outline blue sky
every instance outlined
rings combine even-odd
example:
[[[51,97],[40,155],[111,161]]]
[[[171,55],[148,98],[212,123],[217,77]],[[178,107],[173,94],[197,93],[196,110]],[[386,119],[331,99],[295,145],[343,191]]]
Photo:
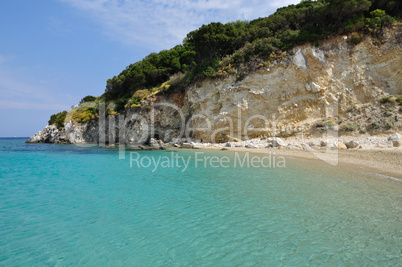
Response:
[[[279,7],[300,2],[292,0],[277,1],[251,0],[213,1],[207,0],[37,0],[0,0],[0,137],[17,136],[30,136],[43,129],[51,114],[68,109],[86,95],[100,96],[104,91],[107,79],[119,74],[126,66],[141,59],[150,53],[170,48],[181,43],[188,32],[211,22],[225,22],[239,20],[250,20],[272,14]]]

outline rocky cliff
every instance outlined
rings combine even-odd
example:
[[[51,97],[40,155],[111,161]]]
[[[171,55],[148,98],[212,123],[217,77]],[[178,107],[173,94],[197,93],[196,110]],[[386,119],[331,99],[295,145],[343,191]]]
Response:
[[[240,79],[239,75],[232,75],[225,78],[203,80],[189,87],[182,93],[156,94],[141,103],[141,107],[126,109],[123,116],[111,115],[86,123],[66,122],[61,131],[54,126],[48,126],[27,141],[30,142],[71,143],[112,143],[124,140],[130,143],[144,143],[152,137],[168,142],[178,138],[190,137],[205,142],[226,142],[234,139],[263,138],[271,136],[322,135],[331,130],[341,134],[358,133],[377,133],[397,130],[402,128],[402,111],[395,99],[398,95],[402,95],[402,29],[399,25],[384,32],[384,37],[380,40],[368,37],[355,46],[346,35],[322,41],[319,46],[307,44],[295,48],[287,53],[285,58],[272,62],[269,67],[262,67]]]

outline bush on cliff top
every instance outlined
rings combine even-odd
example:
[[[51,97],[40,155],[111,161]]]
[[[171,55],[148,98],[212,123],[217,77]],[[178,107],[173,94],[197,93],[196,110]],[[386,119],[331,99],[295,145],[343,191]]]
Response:
[[[61,129],[64,125],[65,119],[67,115],[68,112],[67,111],[63,111],[56,114],[51,115],[50,120],[48,122],[49,125],[56,125],[58,129]]]
[[[126,107],[139,104],[140,99],[132,96],[138,91],[146,89],[153,93],[155,88],[160,88],[160,92],[183,90],[188,85],[200,79],[211,77],[223,77],[229,74],[236,74],[236,69],[243,65],[247,66],[249,62],[259,60],[263,67],[272,60],[280,60],[285,55],[285,51],[297,45],[309,42],[319,45],[318,40],[341,34],[360,32],[352,37],[352,42],[359,43],[366,33],[380,38],[382,28],[395,22],[395,19],[400,20],[402,16],[402,1],[366,0],[303,0],[298,4],[280,8],[270,16],[249,21],[242,21],[230,22],[225,24],[213,22],[187,34],[182,44],[176,46],[169,50],[163,50],[158,53],[151,53],[142,60],[127,66],[119,75],[107,80],[105,92],[102,98],[108,102],[114,102],[116,107],[113,111],[118,111]],[[94,101],[94,97],[88,96],[83,98],[81,104],[90,101]],[[240,78],[246,74],[240,70],[236,75]],[[170,77],[180,77],[179,80],[170,81]]]
[[[180,72],[185,74],[181,85],[190,83],[206,77],[214,77],[222,59],[226,57],[230,58],[230,64],[238,65],[251,60],[256,57],[267,59],[273,53],[281,54],[285,50],[306,42],[312,42],[316,43],[319,38],[326,38],[330,36],[359,30],[368,33],[378,30],[394,22],[394,18],[400,18],[402,4],[398,1],[368,0],[319,0],[315,1],[305,0],[298,4],[280,8],[268,17],[249,21],[240,21],[225,23],[211,23],[187,34],[182,44],[168,50],[164,50],[158,53],[152,53],[140,61],[130,65],[118,75],[108,80],[104,96],[109,100],[116,100],[127,95],[132,96],[135,91],[146,88],[151,89],[167,81],[170,76]]]
[[[85,96],[85,97],[81,99],[80,104],[86,103],[88,102],[92,102],[96,100],[96,97],[89,95]]]

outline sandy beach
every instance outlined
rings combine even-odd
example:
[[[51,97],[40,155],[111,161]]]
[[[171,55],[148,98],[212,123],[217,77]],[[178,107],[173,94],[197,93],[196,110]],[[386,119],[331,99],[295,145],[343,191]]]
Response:
[[[362,168],[366,171],[376,173],[387,176],[390,176],[402,180],[402,147],[397,148],[381,149],[340,150],[323,152],[318,150],[317,153],[329,153],[329,156],[333,158],[337,156],[338,162],[335,166],[319,158],[313,153],[310,151],[286,149],[277,149],[257,148],[253,149],[245,148],[238,148],[228,148],[228,150],[233,151],[250,152],[260,154],[265,154],[271,151],[275,155],[300,159],[307,160],[313,163],[329,167],[333,167],[343,169],[347,168],[356,169]],[[216,150],[222,148],[212,147],[205,147],[205,149],[212,149]]]
[[[341,169],[360,170],[364,171],[392,177],[402,180],[402,146],[394,147],[386,134],[381,136],[349,136],[331,140],[325,140],[325,145],[322,146],[324,139],[318,139],[300,140],[292,138],[282,140],[280,139],[260,140],[256,139],[247,141],[234,142],[230,142],[223,144],[217,144],[187,143],[184,148],[192,148],[246,152],[261,154],[273,153],[275,155],[309,161],[310,163],[322,165],[324,167],[332,167]],[[349,147],[351,142],[356,144],[355,148],[346,148],[345,143]],[[344,145],[344,148],[338,148],[338,144]]]

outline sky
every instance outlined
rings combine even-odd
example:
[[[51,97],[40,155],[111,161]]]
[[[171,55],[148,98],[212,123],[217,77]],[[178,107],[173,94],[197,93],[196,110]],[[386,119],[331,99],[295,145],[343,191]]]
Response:
[[[99,96],[104,92],[107,79],[119,74],[127,66],[143,58],[150,53],[172,48],[176,45],[181,44],[187,33],[211,22],[226,22],[240,20],[250,20],[271,15],[280,7],[298,3],[300,0],[233,0],[229,1],[217,0],[64,0],[0,0],[0,137],[28,137],[43,129],[52,114],[69,109],[87,95]]]

